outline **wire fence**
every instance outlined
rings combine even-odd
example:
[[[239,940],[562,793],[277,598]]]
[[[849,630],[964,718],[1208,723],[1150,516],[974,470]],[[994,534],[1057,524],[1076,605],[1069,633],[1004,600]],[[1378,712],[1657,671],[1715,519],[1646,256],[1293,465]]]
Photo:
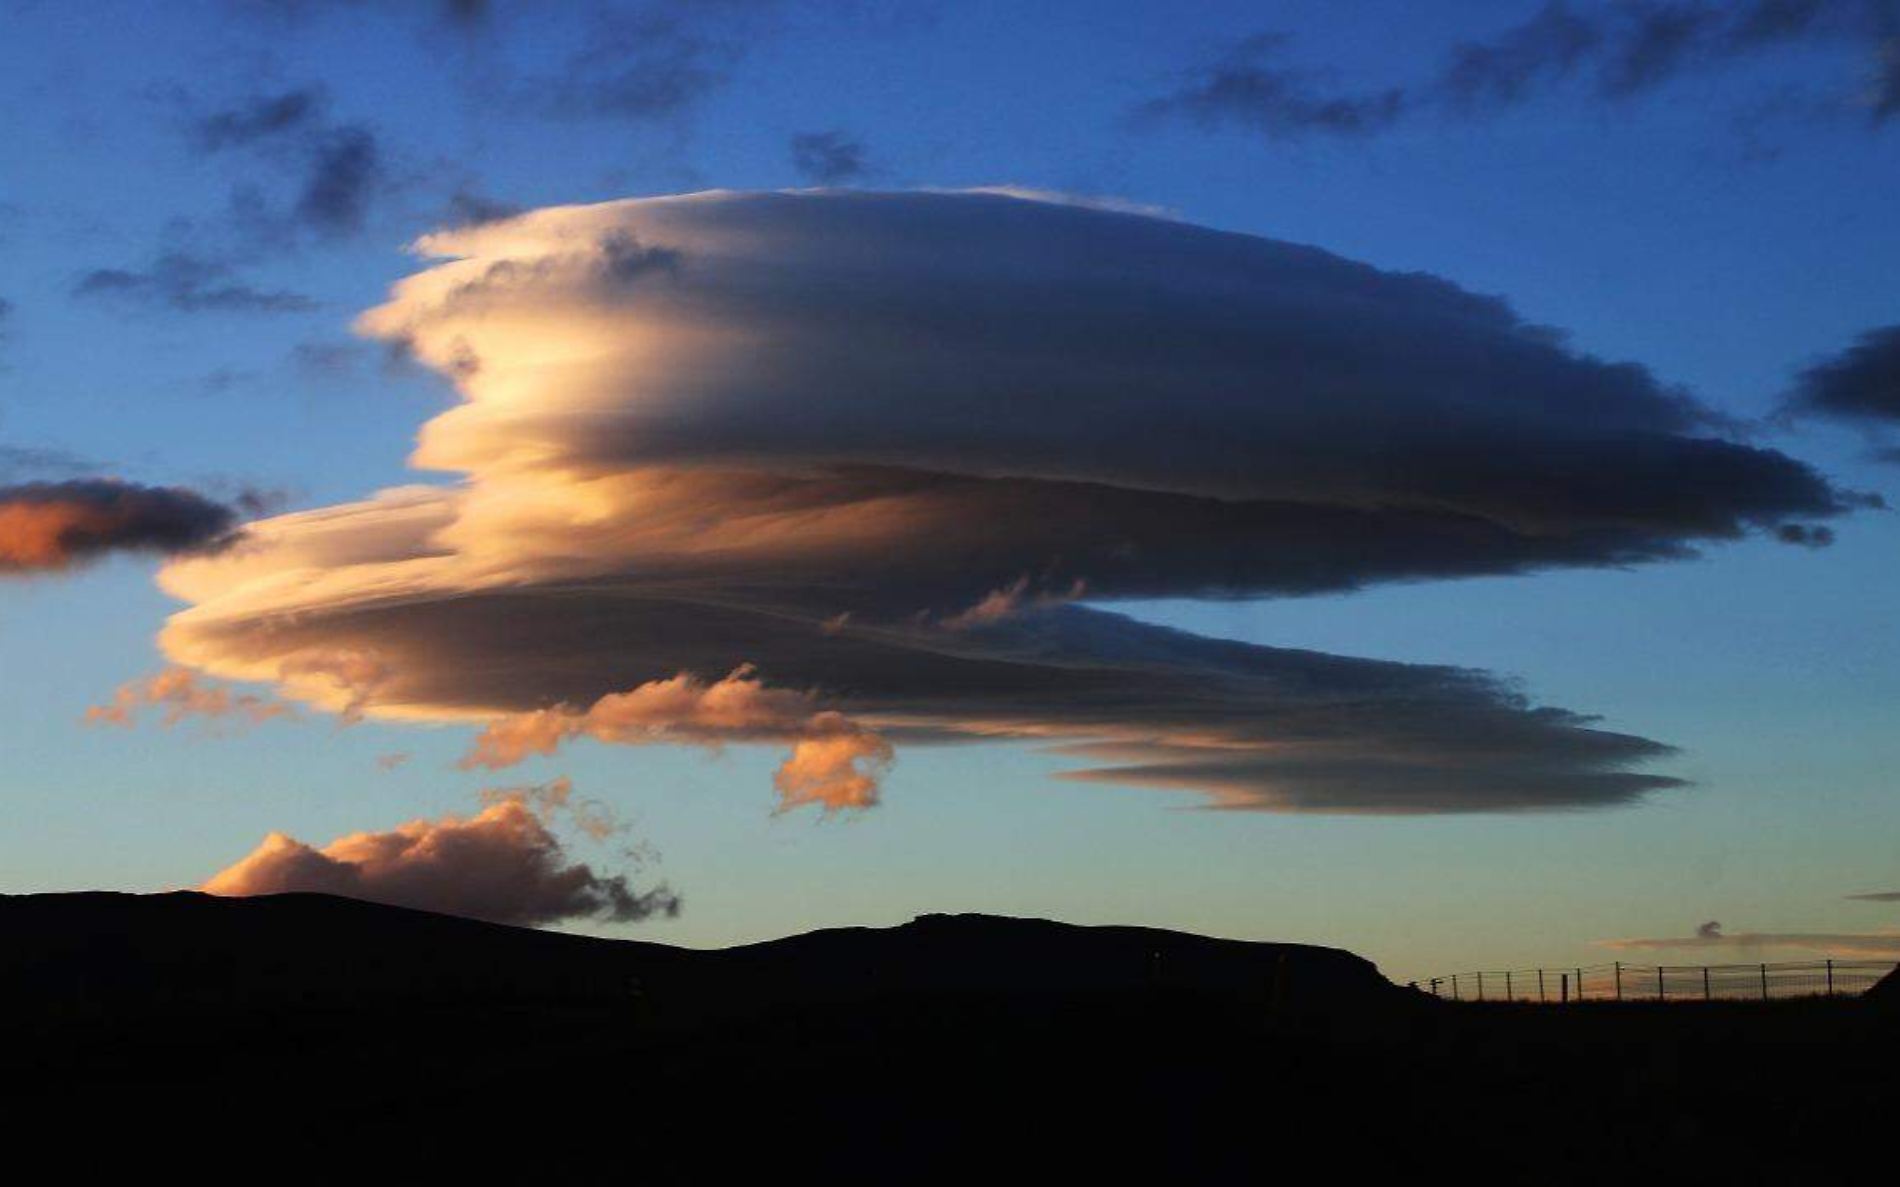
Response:
[[[1561,1004],[1584,1001],[1729,1001],[1860,995],[1895,969],[1896,961],[1828,960],[1747,964],[1657,966],[1618,962],[1583,966],[1464,972],[1412,983],[1421,989],[1448,1000]]]

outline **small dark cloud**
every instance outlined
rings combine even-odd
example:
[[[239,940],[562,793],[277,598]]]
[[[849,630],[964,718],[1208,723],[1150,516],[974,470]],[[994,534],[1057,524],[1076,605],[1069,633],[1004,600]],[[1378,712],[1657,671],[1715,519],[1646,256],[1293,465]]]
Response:
[[[1721,924],[1717,921],[1708,921],[1697,927],[1695,934],[1699,939],[1708,940],[1716,940],[1722,937]]]
[[[0,480],[15,481],[24,477],[42,477],[67,478],[96,473],[100,467],[98,463],[65,450],[37,447],[0,445]]]
[[[313,340],[296,344],[291,351],[291,363],[298,372],[308,377],[333,379],[354,373],[367,348],[359,342],[334,340]]]
[[[1811,548],[1822,548],[1832,545],[1835,541],[1835,533],[1833,529],[1824,525],[1808,525],[1793,523],[1788,523],[1779,526],[1775,531],[1775,536],[1780,542],[1792,545]]]
[[[117,300],[188,313],[211,312],[273,313],[306,312],[317,308],[317,303],[306,295],[284,290],[262,289],[236,278],[228,265],[213,259],[181,251],[167,251],[141,269],[103,268],[87,272],[76,281],[72,291],[77,296]]]
[[[219,547],[230,539],[238,518],[234,509],[185,488],[144,486],[113,479],[81,479],[61,482],[42,482],[0,487],[0,575],[66,570],[112,552],[135,551],[175,554]]]
[[[1625,27],[1599,43],[1607,50],[1598,81],[1602,92],[1613,97],[1629,95],[1660,85],[1683,71],[1698,54],[1712,51],[1719,42],[1714,39],[1724,18],[1722,13],[1700,2],[1658,2],[1631,4],[1619,11],[1627,20]]]
[[[386,169],[376,134],[365,125],[353,124],[328,130],[315,147],[295,210],[301,220],[324,235],[341,236],[361,230],[372,195],[385,178]]]
[[[1540,86],[1570,76],[1596,49],[1604,36],[1594,23],[1583,19],[1562,3],[1549,3],[1534,17],[1488,41],[1467,41],[1454,46],[1438,86],[1457,109],[1467,112],[1488,107],[1508,106],[1524,100]]]
[[[380,0],[234,0],[234,7],[243,14],[294,20],[301,20],[328,10],[360,11],[372,7],[397,7]],[[484,27],[489,21],[493,7],[489,0],[422,0],[411,7],[427,12],[435,20],[461,30],[472,31]]]
[[[1248,37],[1207,65],[1191,73],[1178,90],[1142,105],[1141,114],[1153,116],[1180,116],[1206,127],[1233,124],[1249,127],[1275,138],[1290,138],[1313,132],[1351,136],[1381,131],[1399,119],[1408,105],[1402,87],[1365,92],[1330,91],[1316,73],[1276,64],[1289,39],[1284,34],[1270,33]]]
[[[1876,124],[1900,115],[1900,34],[1885,40],[1878,54],[1874,86],[1870,104],[1870,114]]]
[[[804,177],[822,185],[836,185],[862,177],[866,172],[865,149],[861,143],[836,130],[794,134],[789,142],[793,166]]]
[[[1238,123],[1280,138],[1310,133],[1357,137],[1386,130],[1403,119],[1433,110],[1463,119],[1496,114],[1579,78],[1588,78],[1589,94],[1603,100],[1630,100],[1686,76],[1724,67],[1740,58],[1825,44],[1841,44],[1865,52],[1876,66],[1871,96],[1845,78],[1839,81],[1843,100],[1865,106],[1876,125],[1900,112],[1900,10],[1868,0],[1757,0],[1721,5],[1698,0],[1631,0],[1586,6],[1552,0],[1527,18],[1489,37],[1458,42],[1422,79],[1356,90],[1339,89],[1325,72],[1281,64],[1287,37],[1269,32],[1248,37],[1185,76],[1174,90],[1140,106],[1143,113],[1179,116],[1207,127]]]
[[[692,3],[687,0],[649,0],[645,3],[599,10],[583,44],[558,73],[519,81],[513,91],[524,101],[551,116],[656,120],[680,116],[725,83],[760,31],[761,21],[778,6],[770,0],[731,0],[721,3]]]
[[[1845,896],[1850,901],[1885,902],[1900,902],[1900,891],[1888,891],[1857,894]]]
[[[204,151],[215,151],[249,144],[279,136],[308,127],[319,117],[323,104],[322,94],[314,88],[305,88],[271,96],[256,97],[199,119],[193,129],[195,143]]]
[[[191,139],[206,154],[245,149],[268,161],[283,163],[297,175],[297,194],[287,212],[274,211],[255,184],[242,184],[233,191],[232,221],[248,229],[254,239],[280,238],[301,228],[332,239],[360,231],[373,199],[390,181],[386,154],[376,132],[368,123],[335,121],[329,114],[327,96],[318,88],[306,87],[273,94],[253,96],[195,120]]]
[[[1900,324],[1865,330],[1851,346],[1814,364],[1800,374],[1788,401],[1788,410],[1798,415],[1813,415],[1865,424],[1900,423]]]
[[[442,221],[445,225],[458,228],[484,224],[512,217],[522,212],[521,206],[483,194],[467,186],[460,186],[450,195]]]

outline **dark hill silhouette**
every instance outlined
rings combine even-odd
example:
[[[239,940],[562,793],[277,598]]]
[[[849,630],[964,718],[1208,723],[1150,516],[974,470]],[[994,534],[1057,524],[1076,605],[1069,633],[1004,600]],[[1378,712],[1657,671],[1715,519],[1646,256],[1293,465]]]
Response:
[[[1305,1014],[1374,1013],[1400,996],[1369,962],[1335,949],[1212,939],[1157,929],[1077,926],[1040,920],[971,915],[923,917],[897,928],[834,928],[759,944],[709,951],[537,931],[316,894],[225,898],[190,892],[143,895],[97,893],[0,896],[1,993],[18,1008],[46,1010],[225,1010],[457,1000],[521,1000],[632,1005],[651,1014],[695,1018],[850,1005],[892,996],[979,995],[1092,997],[1148,992],[1192,993]]]
[[[62,1167],[99,1174],[107,1163],[245,1168],[276,1180],[365,1178],[485,1182],[582,1174],[643,1182],[1225,1182],[1405,1175],[1406,1181],[1608,1182],[1638,1175],[1693,1182],[1815,1181],[1835,1153],[1862,1150],[1900,1097],[1900,1013],[1855,1001],[1522,1007],[1439,1003],[1386,983],[1366,961],[1333,949],[1216,940],[1164,931],[971,916],[928,916],[894,929],[836,929],[714,952],[552,934],[304,894],[259,899],[85,894],[0,897],[0,1115],[15,1151],[57,1136]]]
[[[1884,977],[1863,995],[1864,1000],[1875,1007],[1900,1013],[1900,968],[1896,968]]]

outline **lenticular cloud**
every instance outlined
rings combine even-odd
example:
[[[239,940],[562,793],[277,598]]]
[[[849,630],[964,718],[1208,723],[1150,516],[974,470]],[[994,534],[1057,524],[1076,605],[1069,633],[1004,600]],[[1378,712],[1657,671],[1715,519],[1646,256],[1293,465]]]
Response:
[[[423,426],[414,464],[460,478],[252,524],[244,548],[170,564],[161,581],[187,603],[161,638],[174,660],[227,677],[280,681],[305,654],[359,656],[382,674],[367,699],[291,683],[287,694],[382,717],[481,722],[490,758],[545,752],[571,740],[781,743],[791,750],[777,780],[785,803],[870,804],[895,743],[1033,739],[1075,759],[1070,777],[1197,791],[1222,808],[1381,812],[1548,809],[1620,803],[1678,782],[1646,768],[1668,748],[1526,700],[1506,682],[1470,669],[1388,663],[1196,637],[1111,613],[1103,605],[1137,597],[1270,597],[1342,591],[1382,582],[1680,559],[1705,544],[1832,517],[1855,501],[1793,458],[1728,438],[1717,416],[1635,365],[1594,360],[1490,298],[1428,275],[1389,273],[1311,248],[1098,207],[997,193],[826,193],[707,194],[547,209],[422,240],[436,264],[404,281],[358,325],[452,379],[462,402]]]

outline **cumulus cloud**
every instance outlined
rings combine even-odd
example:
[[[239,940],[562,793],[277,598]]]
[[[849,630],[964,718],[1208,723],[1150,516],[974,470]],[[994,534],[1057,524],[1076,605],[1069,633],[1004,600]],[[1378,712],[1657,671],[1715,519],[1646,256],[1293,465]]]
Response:
[[[161,583],[186,603],[160,639],[174,660],[230,678],[281,682],[293,656],[341,651],[374,658],[386,674],[362,710],[373,716],[485,725],[470,760],[495,767],[575,741],[789,744],[777,781],[784,802],[869,803],[893,745],[992,739],[1034,740],[1078,761],[1069,777],[1198,791],[1217,807],[1379,812],[1571,809],[1627,802],[1679,781],[1649,769],[1669,748],[1531,699],[1490,673],[1204,639],[1104,610],[1122,598],[1303,596],[1398,581],[1679,559],[1707,544],[1834,518],[1858,501],[1787,455],[1729,438],[1721,418],[1637,366],[1583,355],[1506,305],[1429,275],[1389,273],[1315,249],[1080,203],[991,193],[849,193],[704,194],[542,210],[427,237],[419,247],[442,261],[405,281],[358,325],[450,378],[463,401],[423,427],[414,464],[463,476],[457,485],[413,486],[251,525],[245,550],[168,565]],[[285,688],[342,709],[336,690]]]
[[[0,482],[11,483],[25,476],[52,477],[73,477],[95,473],[101,468],[96,462],[69,451],[53,448],[0,444]]]
[[[1839,87],[1842,101],[1860,109],[1878,126],[1900,111],[1900,71],[1895,70],[1895,11],[1867,0],[1752,0],[1724,5],[1692,0],[1636,0],[1582,5],[1551,0],[1525,19],[1486,37],[1459,42],[1417,77],[1389,84],[1354,87],[1340,84],[1330,73],[1286,64],[1291,38],[1275,31],[1246,37],[1185,72],[1173,89],[1141,105],[1143,114],[1182,117],[1207,126],[1236,125],[1282,140],[1309,135],[1362,136],[1385,131],[1404,120],[1426,114],[1465,119],[1497,114],[1566,84],[1581,84],[1589,97],[1624,102],[1682,78],[1775,53],[1811,54],[1815,47],[1845,47],[1872,65],[1875,81],[1870,94],[1845,77]]]
[[[229,507],[184,488],[147,486],[110,479],[78,479],[0,486],[0,576],[65,570],[118,551],[176,555],[217,550],[233,541],[237,514]]]
[[[1598,946],[1617,950],[1640,951],[1663,951],[1717,948],[1765,949],[1772,948],[1793,948],[1846,957],[1888,958],[1900,955],[1900,931],[1858,932],[1726,932],[1716,922],[1702,924],[1691,936],[1620,939],[1595,941]]]
[[[545,816],[552,805],[545,795],[539,803],[526,792],[495,794],[476,815],[413,820],[383,832],[360,832],[339,837],[318,849],[283,833],[270,833],[253,852],[205,881],[200,889],[212,894],[242,896],[290,892],[318,892],[503,923],[530,925],[589,918],[626,921],[679,912],[680,899],[664,886],[636,891],[624,874],[605,875],[571,858]]]

